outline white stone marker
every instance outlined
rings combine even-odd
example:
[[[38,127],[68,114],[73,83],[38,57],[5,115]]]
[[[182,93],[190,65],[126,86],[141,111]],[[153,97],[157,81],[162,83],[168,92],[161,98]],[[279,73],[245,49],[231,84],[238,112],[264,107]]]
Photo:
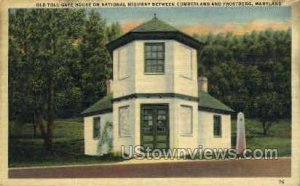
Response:
[[[237,133],[236,144],[236,148],[237,154],[242,154],[245,149],[246,149],[246,140],[245,129],[245,125],[244,114],[241,112],[239,112],[237,116]]]

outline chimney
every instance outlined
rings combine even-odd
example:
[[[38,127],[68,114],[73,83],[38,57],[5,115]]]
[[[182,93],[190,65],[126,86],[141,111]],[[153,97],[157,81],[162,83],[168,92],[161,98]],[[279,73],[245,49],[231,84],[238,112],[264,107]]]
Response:
[[[113,80],[109,79],[110,80],[106,80],[106,83],[107,95],[109,95],[113,93]]]
[[[206,77],[202,76],[198,77],[198,91],[201,92],[199,91],[208,92],[208,79]]]

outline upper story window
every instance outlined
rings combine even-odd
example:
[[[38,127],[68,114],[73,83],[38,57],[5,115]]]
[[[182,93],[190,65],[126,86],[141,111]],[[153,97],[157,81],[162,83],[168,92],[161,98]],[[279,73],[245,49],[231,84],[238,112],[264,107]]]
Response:
[[[222,135],[222,123],[221,116],[219,115],[214,115],[214,121],[213,119],[214,124],[213,122],[214,128],[213,126],[214,130],[214,136],[217,137],[221,137]]]
[[[145,43],[144,47],[145,57],[145,73],[164,73],[165,71],[165,47],[164,43]]]

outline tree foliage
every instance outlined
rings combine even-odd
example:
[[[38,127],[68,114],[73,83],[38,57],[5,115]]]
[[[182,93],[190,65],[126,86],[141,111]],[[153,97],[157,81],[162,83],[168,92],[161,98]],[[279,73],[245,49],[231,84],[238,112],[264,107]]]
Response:
[[[254,31],[241,36],[233,35],[231,33],[214,35],[210,34],[197,38],[206,44],[201,51],[198,68],[199,75],[203,75],[208,76],[209,82],[209,92],[236,110],[244,112],[247,116],[259,118],[262,123],[264,135],[276,119],[290,117],[291,111],[291,99],[290,95],[291,89],[290,79],[291,45],[291,37],[290,30],[284,31],[276,31],[269,29],[260,32]]]
[[[105,48],[105,44],[107,41],[107,36],[105,20],[97,12],[93,11],[88,13],[83,10],[69,9],[49,9],[45,10],[37,9],[18,9],[10,12],[9,37],[9,90],[10,112],[10,120],[14,120],[21,124],[28,122],[34,122],[35,126],[39,128],[47,150],[51,150],[52,146],[52,142],[54,118],[61,117],[65,117],[78,116],[82,110],[104,95],[105,90],[104,81],[111,77],[111,61],[108,53]]]
[[[84,97],[83,98],[84,101],[82,106],[86,108],[95,102],[106,94],[106,83],[105,85],[106,80],[112,77],[112,65],[110,57],[105,47],[106,42],[107,44],[106,24],[105,20],[95,11],[90,11],[87,19],[84,26],[84,29],[79,47],[81,54],[81,64],[82,68],[79,72],[80,74],[80,79],[79,81],[81,85]]]
[[[107,35],[108,41],[112,41],[116,39],[122,35],[123,33],[122,29],[119,23],[120,22],[114,22],[116,23],[112,23],[107,29]]]

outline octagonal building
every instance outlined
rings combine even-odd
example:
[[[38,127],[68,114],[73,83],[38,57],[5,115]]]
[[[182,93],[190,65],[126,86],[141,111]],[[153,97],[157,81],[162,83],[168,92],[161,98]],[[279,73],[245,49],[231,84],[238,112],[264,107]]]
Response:
[[[200,144],[204,148],[231,148],[231,114],[233,110],[218,100],[208,94],[208,80],[204,77],[198,77],[197,66],[199,53],[204,45],[200,42],[154,16],[151,20],[139,26],[113,41],[107,44],[107,48],[111,53],[113,61],[113,80],[107,80],[107,95],[82,112],[84,119],[84,133],[85,155],[101,155],[112,152],[119,153],[123,147],[127,152],[129,147],[140,146],[153,149],[192,148],[197,148]]]

